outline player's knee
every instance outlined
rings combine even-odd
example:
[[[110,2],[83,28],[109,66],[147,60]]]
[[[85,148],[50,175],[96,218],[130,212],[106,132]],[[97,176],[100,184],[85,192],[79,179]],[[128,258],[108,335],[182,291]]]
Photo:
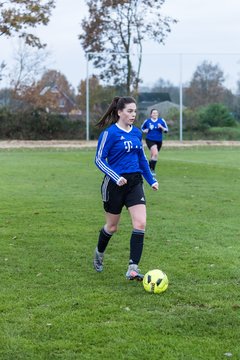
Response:
[[[107,226],[107,230],[108,232],[113,234],[113,233],[117,232],[118,228],[118,226],[114,224],[115,225],[109,225]]]
[[[151,152],[151,159],[155,160],[154,159],[158,156],[158,153],[157,148],[156,150]]]
[[[137,220],[139,221],[135,221],[133,225],[134,229],[141,230],[141,231],[145,231],[146,223],[146,221],[144,220]]]

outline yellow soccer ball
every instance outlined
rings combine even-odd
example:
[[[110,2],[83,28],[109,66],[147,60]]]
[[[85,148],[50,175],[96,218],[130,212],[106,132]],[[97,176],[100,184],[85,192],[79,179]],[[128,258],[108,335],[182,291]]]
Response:
[[[168,278],[166,274],[162,271],[158,269],[148,271],[144,276],[143,281],[143,286],[146,291],[152,293],[158,294],[164,292],[168,287]]]

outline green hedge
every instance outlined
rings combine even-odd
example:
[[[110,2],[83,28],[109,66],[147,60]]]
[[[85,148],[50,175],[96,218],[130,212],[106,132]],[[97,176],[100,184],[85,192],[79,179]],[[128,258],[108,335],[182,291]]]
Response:
[[[73,120],[58,114],[54,114],[48,113],[42,110],[32,110],[13,112],[3,107],[0,111],[0,139],[11,139],[34,140],[68,139],[85,139],[86,134],[84,122],[79,120]]]
[[[6,108],[0,108],[0,139],[41,140],[72,140],[77,139],[82,140],[86,140],[86,124],[85,119],[74,119],[57,114],[45,113],[47,112],[40,109],[14,112]],[[221,127],[205,126],[199,126],[198,117],[194,111],[184,111],[183,122],[183,138],[186,140],[207,139],[226,140],[233,140],[240,141],[240,125],[235,122],[235,126],[225,126]],[[172,125],[169,124],[169,133],[164,139],[174,140],[179,138],[179,112],[175,117],[171,115]],[[90,123],[89,136],[91,140],[97,139],[102,129],[97,128],[93,123]],[[141,123],[137,121],[136,126],[140,127]]]

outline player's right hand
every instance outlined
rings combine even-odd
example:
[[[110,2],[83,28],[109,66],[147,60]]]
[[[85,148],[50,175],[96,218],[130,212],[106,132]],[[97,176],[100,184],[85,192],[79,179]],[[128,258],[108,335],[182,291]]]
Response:
[[[119,186],[123,186],[124,185],[128,182],[127,181],[124,177],[120,177],[118,181],[117,182],[118,187]]]

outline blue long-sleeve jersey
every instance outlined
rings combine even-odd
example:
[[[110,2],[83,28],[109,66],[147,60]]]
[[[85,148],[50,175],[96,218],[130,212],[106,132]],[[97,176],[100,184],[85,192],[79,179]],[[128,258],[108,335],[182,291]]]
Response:
[[[113,124],[100,134],[96,153],[95,162],[96,166],[105,174],[111,178],[116,184],[122,174],[138,172],[142,174],[149,185],[153,185],[157,180],[153,177],[149,168],[148,161],[145,155],[142,143],[142,134],[140,130],[132,125],[128,131],[123,129],[118,126],[118,124]]]
[[[159,118],[155,120],[154,120],[150,118],[144,121],[141,127],[142,131],[147,130],[148,130],[146,137],[146,139],[150,140],[151,141],[157,141],[159,142],[163,140],[163,132],[167,133],[168,131],[168,127],[166,122],[163,118]],[[158,127],[158,124],[162,125],[164,128],[164,130]]]

